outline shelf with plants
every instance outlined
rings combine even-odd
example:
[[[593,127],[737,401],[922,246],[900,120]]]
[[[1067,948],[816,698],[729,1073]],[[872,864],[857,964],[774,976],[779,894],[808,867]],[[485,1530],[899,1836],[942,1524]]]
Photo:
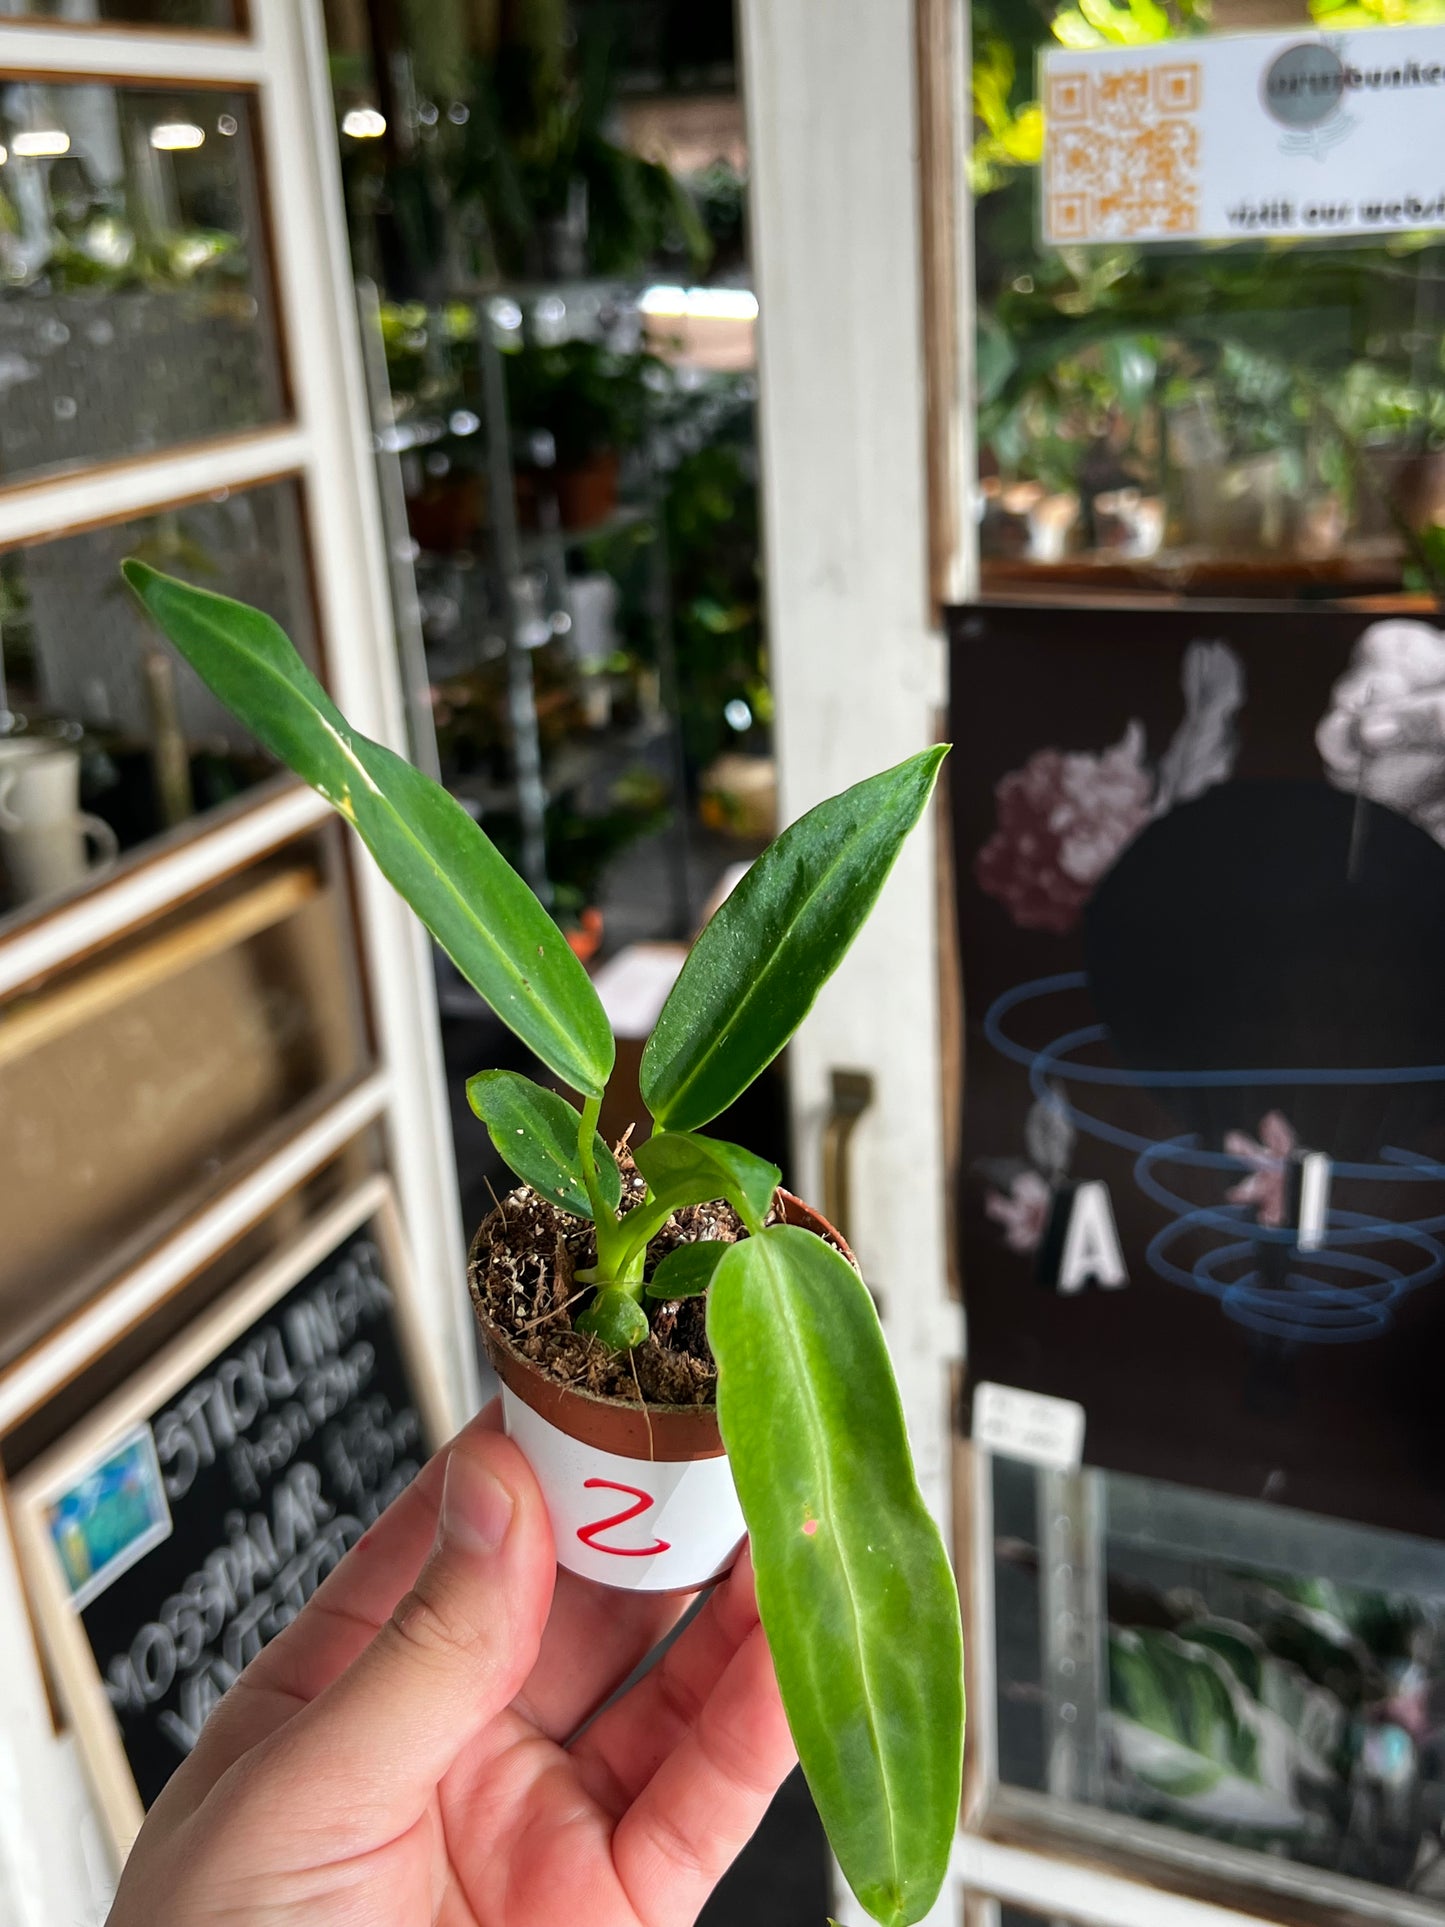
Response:
[[[1433,235],[1403,235],[1367,245],[1246,244],[1160,251],[1127,246],[1047,250],[1037,242],[1036,212],[1044,117],[1033,92],[1036,55],[1046,45],[1134,44],[1207,32],[1209,14],[1189,0],[1037,9],[1023,0],[987,0],[973,10],[976,137],[970,170],[976,199],[982,538],[986,575],[1003,584],[1034,566],[1061,583],[1099,581],[1099,572],[1188,592],[1371,592],[1440,586],[1437,559],[1445,526],[1445,249]],[[1314,12],[1334,25],[1382,24],[1369,8],[1333,9],[1316,0]]]
[[[633,743],[638,718],[655,756],[671,719],[667,852],[677,934],[685,933],[695,908],[684,880],[685,826],[703,775],[725,750],[747,757],[747,776],[766,755],[770,706],[760,620],[752,378],[676,369],[644,349],[567,336],[572,320],[546,290],[507,290],[470,302],[382,309],[393,418],[377,438],[403,458],[443,772],[460,793],[492,811],[527,807],[515,767],[517,657],[525,651],[528,723],[535,736],[530,835],[544,843],[565,912],[594,839],[582,829],[554,775],[559,741],[576,740],[578,766],[593,767],[602,744]],[[613,795],[593,793],[587,809],[618,828],[630,818],[636,836],[660,833],[653,788],[641,763],[621,768]],[[614,342],[626,339],[625,311],[609,287]],[[596,310],[583,303],[572,316],[591,326]]]
[[[530,883],[561,910],[587,864],[572,852],[596,841],[567,811],[584,794],[586,823],[629,816],[636,836],[656,834],[656,811],[641,800],[659,751],[618,773],[619,790],[557,783],[558,739],[572,733],[582,762],[598,761],[597,739],[626,743],[638,716],[670,718],[669,819],[660,866],[673,903],[667,935],[685,935],[699,906],[687,877],[687,832],[703,765],[725,747],[765,752],[768,708],[755,553],[743,559],[726,533],[726,511],[755,532],[755,476],[734,446],[751,439],[752,377],[710,377],[651,352],[663,323],[646,311],[647,290],[740,272],[741,177],[722,166],[685,180],[625,136],[639,69],[636,24],[608,10],[520,7],[488,19],[442,4],[414,17],[337,25],[332,67],[355,263],[383,292],[379,321],[392,400],[376,439],[401,466],[444,776],[519,814],[518,860]],[[377,138],[348,139],[346,115],[365,106]],[[722,540],[722,569],[699,554],[700,540]],[[696,512],[709,490],[725,514]]]
[[[665,798],[666,775],[652,767],[652,753],[667,744],[671,726],[660,717],[565,740],[543,763],[543,790],[548,807],[576,801],[577,808],[606,808],[605,792],[620,782],[638,799],[653,793]],[[515,813],[518,803],[516,784],[487,774],[483,767],[450,776],[448,787],[478,821],[488,825],[496,817]]]

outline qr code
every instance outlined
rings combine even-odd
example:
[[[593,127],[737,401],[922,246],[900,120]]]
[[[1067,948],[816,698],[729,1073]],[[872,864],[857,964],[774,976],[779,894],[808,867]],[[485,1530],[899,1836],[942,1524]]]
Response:
[[[1200,68],[1194,61],[1102,71],[1051,71],[1047,91],[1047,238],[1055,242],[1123,240],[1152,235],[1189,235],[1197,231],[1200,215]]]

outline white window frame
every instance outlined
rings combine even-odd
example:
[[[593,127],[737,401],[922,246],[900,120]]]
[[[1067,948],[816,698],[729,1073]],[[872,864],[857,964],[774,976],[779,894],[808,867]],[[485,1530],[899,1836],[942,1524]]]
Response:
[[[102,521],[128,519],[218,490],[294,478],[301,486],[331,690],[357,727],[406,753],[404,709],[395,660],[388,574],[353,297],[321,11],[317,0],[248,0],[248,33],[169,33],[22,21],[0,24],[0,71],[10,78],[233,86],[255,94],[280,342],[294,414],[275,426],[0,487],[0,547],[38,540]],[[359,849],[353,863],[364,954],[379,1046],[383,1118],[432,1337],[443,1357],[454,1412],[475,1403],[477,1381],[458,1238],[459,1212],[429,951],[422,930]],[[190,896],[196,889],[325,820],[328,808],[304,787],[290,783],[142,854],[107,883],[0,938],[0,995],[35,980]],[[157,1303],[178,1273],[173,1240],[116,1286],[133,1305]],[[59,1355],[48,1345],[25,1363],[26,1399],[45,1387],[40,1360]],[[195,1265],[222,1248],[221,1211],[210,1250],[185,1233]],[[81,1326],[106,1343],[105,1317]],[[338,1117],[352,1113],[356,1092],[341,1098]],[[292,1164],[305,1171],[305,1143],[298,1142]],[[0,1380],[0,1413],[15,1403]]]
[[[255,94],[274,293],[292,417],[274,426],[0,487],[0,546],[10,547],[149,512],[217,490],[293,478],[301,486],[320,627],[332,693],[359,728],[406,753],[404,707],[395,658],[385,537],[378,502],[319,0],[248,0],[244,33],[170,32],[30,21],[0,22],[0,75],[54,82],[229,86]],[[419,1287],[419,1311],[455,1421],[476,1406],[478,1384],[430,949],[420,927],[358,846],[352,846],[357,922],[379,1058],[376,1066],[161,1242],[81,1312],[50,1334],[0,1377],[0,1432],[37,1408],[369,1126],[382,1125]],[[114,1875],[72,1739],[56,1729],[9,1537],[0,1533],[0,1640],[8,1660],[0,1686],[0,1921],[11,1927],[102,1921]],[[49,976],[323,822],[329,811],[306,787],[281,778],[214,818],[158,842],[88,892],[0,933],[0,998]]]

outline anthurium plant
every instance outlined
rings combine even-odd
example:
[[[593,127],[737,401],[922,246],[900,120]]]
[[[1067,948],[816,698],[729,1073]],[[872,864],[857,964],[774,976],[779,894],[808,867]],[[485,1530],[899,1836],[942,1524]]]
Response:
[[[652,1304],[706,1293],[706,1336],[717,1366],[716,1415],[750,1539],[761,1619],[804,1770],[840,1865],[863,1906],[885,1927],[908,1927],[931,1908],[945,1875],[959,1808],[963,1725],[962,1642],[957,1596],[944,1545],[918,1490],[899,1397],[873,1301],[853,1265],[819,1234],[773,1219],[779,1169],[743,1147],[703,1134],[785,1045],[859,930],[932,790],[945,748],[933,748],[858,784],[802,816],[759,858],[698,937],[644,1050],[640,1082],[652,1129],[632,1154],[646,1188],[624,1185],[617,1158],[595,1129],[616,1047],[595,988],[544,908],[455,799],[391,751],[352,729],[269,616],[130,561],[124,573],[151,616],[205,681],[269,750],[313,785],[354,827],[385,874],[479,993],[579,1102],[512,1072],[482,1070],[468,1085],[472,1103],[512,1171],[554,1207],[595,1225],[596,1266],[577,1282],[592,1294],[575,1324],[619,1352],[647,1339]],[[685,1207],[721,1200],[732,1206],[746,1234],[733,1241],[681,1243],[647,1274],[648,1244]]]

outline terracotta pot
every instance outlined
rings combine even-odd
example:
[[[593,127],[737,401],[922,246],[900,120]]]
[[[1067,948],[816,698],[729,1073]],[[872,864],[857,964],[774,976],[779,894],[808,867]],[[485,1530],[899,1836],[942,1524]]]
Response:
[[[452,553],[468,548],[474,541],[483,517],[484,500],[480,476],[459,474],[430,480],[419,494],[409,499],[407,509],[410,532],[421,548],[438,553]]]
[[[477,1239],[468,1262],[472,1294],[488,1357],[502,1382],[505,1429],[522,1447],[542,1487],[552,1521],[560,1566],[621,1590],[691,1591],[730,1570],[746,1533],[713,1406],[640,1405],[561,1384],[520,1352],[487,1314],[479,1279]],[[784,1190],[777,1193],[785,1221],[828,1237],[852,1260],[852,1254],[820,1214]]]
[[[582,910],[576,927],[566,932],[568,945],[581,962],[585,964],[591,961],[600,948],[605,933],[603,911],[595,905],[589,905]]]
[[[573,466],[559,467],[554,475],[559,512],[563,526],[570,531],[586,530],[605,521],[617,508],[620,464],[617,450],[604,450]]]

